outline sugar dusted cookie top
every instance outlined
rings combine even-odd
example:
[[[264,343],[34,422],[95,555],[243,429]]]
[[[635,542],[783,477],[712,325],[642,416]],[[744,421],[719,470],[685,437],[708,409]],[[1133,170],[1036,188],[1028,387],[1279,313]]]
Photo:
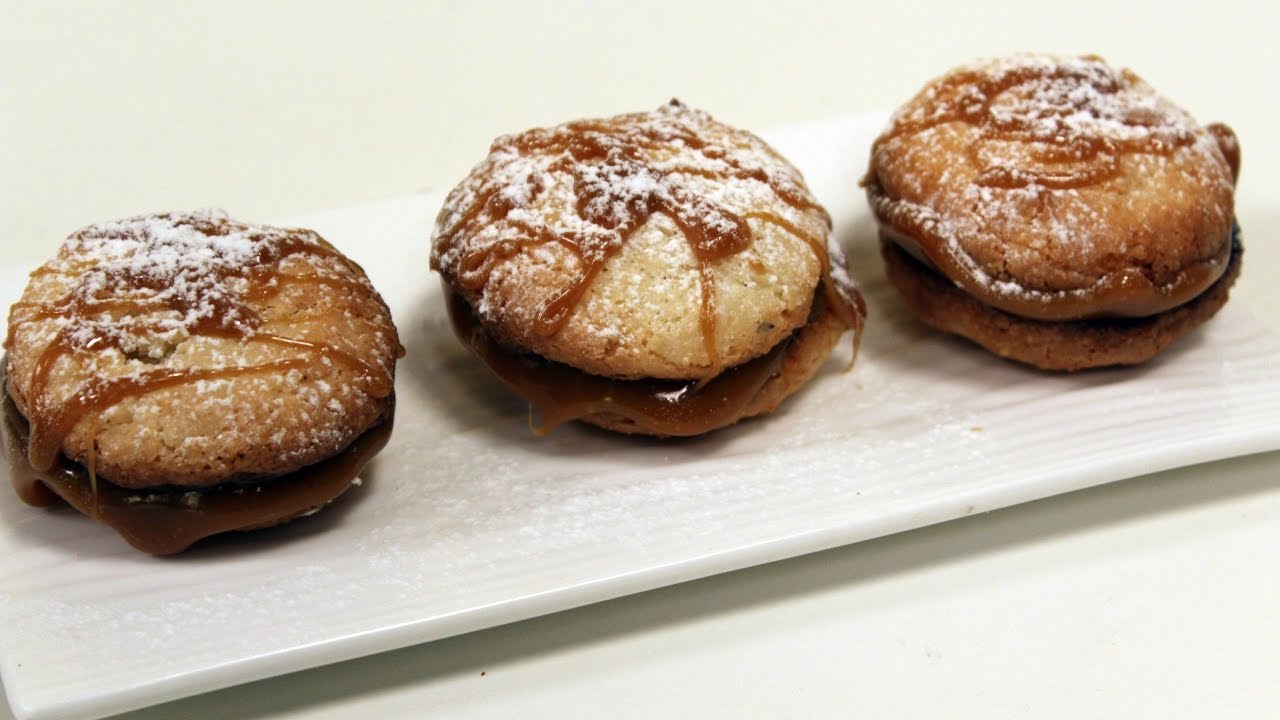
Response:
[[[243,224],[216,210],[143,216],[86,227],[69,237],[53,260],[33,272],[23,297],[10,309],[6,387],[33,431],[29,456],[36,467],[49,466],[59,451],[111,482],[125,487],[202,486],[287,473],[335,454],[385,416],[390,408],[395,359],[402,352],[387,308],[360,269],[312,231]]]
[[[981,301],[1016,314],[1050,320],[1100,315],[1148,315],[1184,303],[1216,281],[1227,266],[1234,212],[1233,187],[1239,159],[1234,137],[1226,126],[1203,127],[1130,71],[1112,68],[1099,58],[1020,55],[962,66],[934,80],[899,110],[873,148],[867,184],[872,206],[882,224],[920,245],[912,249]]]
[[[500,343],[570,365],[588,373],[623,378],[704,378],[763,354],[805,323],[819,283],[828,275],[829,218],[805,186],[799,172],[754,135],[733,129],[675,101],[652,112],[573,122],[499,138],[484,161],[449,195],[436,222],[431,263],[472,307],[486,331]]]

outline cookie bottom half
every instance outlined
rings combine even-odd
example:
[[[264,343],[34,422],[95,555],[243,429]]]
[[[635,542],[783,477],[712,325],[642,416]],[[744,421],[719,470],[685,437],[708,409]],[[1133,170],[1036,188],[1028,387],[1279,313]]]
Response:
[[[589,374],[567,365],[511,350],[497,343],[483,330],[466,300],[450,291],[447,305],[456,335],[505,383],[527,399],[541,416],[534,432],[545,433],[562,423],[577,420],[616,432],[662,437],[699,435],[757,415],[771,412],[815,374],[848,327],[827,304],[821,292],[817,293],[806,324],[762,356],[727,369],[707,381],[652,379],[624,380]]]
[[[48,506],[63,502],[91,518],[109,526],[134,548],[156,556],[180,553],[202,538],[227,532],[261,529],[312,514],[335,500],[354,484],[358,473],[387,443],[393,426],[394,400],[389,401],[383,418],[335,456],[287,474],[250,483],[228,483],[200,489],[169,486],[143,490],[121,487],[101,478],[91,479],[88,469],[60,454],[50,470],[35,470],[26,458],[28,424],[6,391],[3,395],[3,443],[10,467],[10,479],[19,497],[30,506]]]
[[[881,250],[888,278],[904,298],[909,308],[924,322],[934,328],[963,337],[1000,356],[1043,369],[1072,371],[1090,368],[1143,363],[1161,352],[1179,337],[1211,318],[1228,300],[1229,291],[1240,272],[1243,250],[1237,229],[1232,232],[1230,261],[1222,276],[1204,292],[1185,304],[1149,317],[1092,319],[1059,322],[1034,320],[1014,315],[981,303],[882,235]]]

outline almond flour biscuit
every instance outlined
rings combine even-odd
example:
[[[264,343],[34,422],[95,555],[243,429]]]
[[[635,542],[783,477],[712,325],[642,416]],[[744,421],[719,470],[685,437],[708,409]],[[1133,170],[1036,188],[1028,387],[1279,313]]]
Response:
[[[456,331],[502,379],[526,396],[543,414],[543,430],[573,418],[618,431],[656,435],[695,435],[771,410],[811,376],[846,329],[859,336],[866,309],[844,266],[843,253],[831,242],[829,217],[813,198],[798,171],[754,135],[733,129],[675,101],[654,112],[575,122],[498,138],[485,160],[447,197],[433,232],[432,267],[442,274]]]
[[[1130,71],[1114,69],[1097,57],[1065,58],[1021,54],[959,68],[931,82],[897,112],[873,148],[865,188],[878,223],[890,279],[927,324],[963,336],[1000,355],[1047,369],[1068,370],[1143,362],[1215,313],[1238,273],[1241,247],[1234,235],[1234,185],[1240,154],[1233,132],[1224,125],[1201,126]]]
[[[31,504],[47,504],[60,497],[91,517],[109,524],[137,548],[156,554],[177,553],[207,534],[276,524],[319,509],[345,491],[365,462],[387,442],[394,405],[394,363],[402,352],[387,308],[360,268],[312,231],[247,225],[214,211],[143,216],[86,227],[69,237],[53,260],[33,272],[23,297],[10,310],[6,360],[7,436],[16,489]]]

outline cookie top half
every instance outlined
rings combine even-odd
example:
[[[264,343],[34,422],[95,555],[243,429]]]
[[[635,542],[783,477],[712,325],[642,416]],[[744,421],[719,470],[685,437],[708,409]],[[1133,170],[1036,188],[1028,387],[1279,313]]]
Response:
[[[829,218],[810,193],[798,171],[756,136],[714,121],[710,116],[674,101],[655,111],[573,122],[498,138],[488,155],[446,199],[433,234],[432,265],[472,307],[485,330],[501,344],[564,363],[589,373],[620,378],[704,378],[763,354],[806,322],[820,280],[828,273]]]
[[[243,224],[216,210],[143,216],[86,227],[71,235],[53,259],[33,272],[22,298],[9,311],[7,390],[31,426],[29,456],[35,468],[49,468],[59,451],[117,485],[137,488],[170,485],[197,487],[287,473],[334,455],[390,412],[395,361],[402,352],[389,311],[360,268],[312,231]]]
[[[1020,315],[1047,320],[1100,316],[1145,316],[1182,304],[1210,286],[1226,270],[1234,215],[1233,193],[1239,158],[1234,135],[1224,125],[1202,126],[1128,70],[1112,68],[1100,58],[1021,55],[964,65],[934,80],[894,114],[888,128],[874,143],[866,185],[874,211],[883,228],[896,240],[984,302]]]

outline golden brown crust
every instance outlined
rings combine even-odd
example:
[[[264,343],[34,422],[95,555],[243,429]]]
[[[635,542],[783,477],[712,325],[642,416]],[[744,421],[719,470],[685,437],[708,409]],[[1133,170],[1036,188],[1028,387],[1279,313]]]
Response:
[[[1145,362],[1163,350],[1179,337],[1212,317],[1227,301],[1230,288],[1240,272],[1242,247],[1236,240],[1226,272],[1209,290],[1184,305],[1150,317],[1131,319],[1101,319],[1061,322],[1038,321],[1012,315],[981,303],[902,250],[895,242],[881,239],[881,250],[889,280],[900,292],[913,312],[927,324],[937,329],[962,336],[1000,356],[1048,370],[1074,370],[1115,365],[1130,365]]]
[[[69,238],[57,257],[35,272],[21,300],[11,309],[7,389],[36,436],[51,437],[57,450],[118,486],[136,488],[166,485],[198,487],[284,474],[334,455],[383,418],[390,408],[395,359],[402,353],[388,309],[361,270],[311,231],[244,225],[214,211],[141,217],[85,228]],[[139,392],[106,392],[135,380],[148,387]],[[58,438],[57,418],[71,418],[64,436]],[[49,372],[43,381],[38,374],[43,362]]]
[[[794,168],[754,135],[718,123],[705,114],[674,102],[654,112],[580,121],[497,139],[489,155],[447,198],[433,233],[432,264],[473,309],[489,335],[499,342],[598,375],[619,378],[705,379],[768,351],[804,323],[813,293],[823,275],[829,222]],[[708,247],[746,240],[722,252]],[[563,300],[578,288],[582,296]],[[558,303],[564,315],[550,312]]]
[[[1101,296],[1099,286],[1121,285],[1140,311],[1125,313],[1123,305],[1102,307],[1102,314],[1146,314],[1177,305],[1210,285],[1223,270],[1224,246],[1234,219],[1232,167],[1218,138],[1127,70],[1115,70],[1096,57],[1070,58],[1025,55],[982,62],[955,70],[935,80],[900,109],[873,149],[867,184],[872,207],[880,221],[920,240],[925,255],[948,276],[988,303],[1023,315],[1033,305],[1088,301]],[[1047,311],[1041,319],[1063,319],[1091,314]]]
[[[37,470],[25,462],[29,426],[6,393],[3,399],[3,425],[0,442],[9,458],[12,484],[20,499],[32,506],[45,507],[62,501],[87,516],[114,529],[128,543],[141,551],[160,556],[181,552],[200,539],[225,532],[255,530],[282,524],[318,511],[352,488],[357,473],[386,443],[392,430],[392,407],[384,419],[356,439],[342,452],[292,473],[249,486],[234,483],[200,488],[166,486],[132,489],[119,487],[99,477],[91,477],[85,468],[60,455],[49,470]]]
[[[578,121],[497,139],[489,155],[446,199],[433,232],[432,267],[442,274],[455,332],[504,381],[538,409],[542,431],[575,418],[619,432],[665,436],[694,436],[773,409],[811,376],[846,329],[859,336],[866,310],[839,247],[832,242],[829,216],[811,195],[798,171],[760,140],[673,101],[654,112]]]
[[[820,368],[847,329],[841,319],[826,304],[819,304],[807,323],[796,331],[785,350],[776,374],[769,378],[737,416],[726,418],[721,427],[726,427],[745,419],[772,412],[788,397],[805,385]],[[579,419],[584,422],[617,432],[632,434],[658,435],[631,419],[614,413],[596,413]],[[855,349],[862,328],[855,328]]]

